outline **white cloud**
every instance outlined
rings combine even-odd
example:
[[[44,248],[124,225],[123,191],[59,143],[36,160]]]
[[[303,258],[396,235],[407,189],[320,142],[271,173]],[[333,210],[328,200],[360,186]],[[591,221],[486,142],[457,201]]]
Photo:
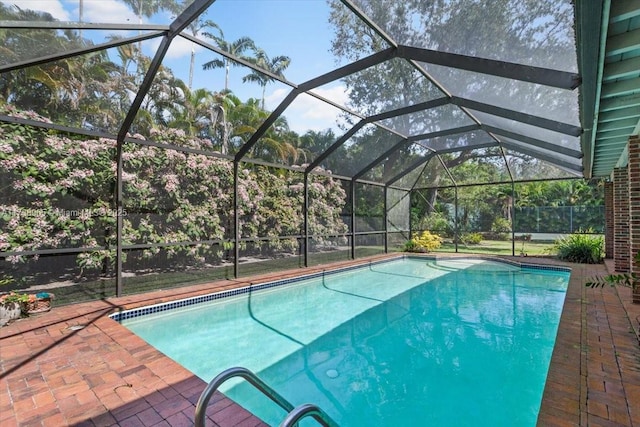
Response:
[[[302,94],[298,96],[294,102],[286,109],[284,115],[287,119],[291,129],[300,134],[304,134],[307,130],[320,131],[330,128],[336,130],[338,123],[342,120],[340,117],[342,111],[309,95]],[[340,105],[345,105],[348,100],[348,91],[342,84],[328,88],[322,88],[314,89],[313,92]],[[265,98],[265,105],[267,109],[271,110],[275,109],[285,96],[289,93],[289,89],[277,89]]]
[[[1,0],[2,3],[7,6],[15,5],[21,9],[25,10],[29,9],[30,10],[42,12],[47,12],[60,21],[69,21],[74,19],[64,7],[60,0]]]
[[[283,100],[290,91],[289,89],[279,88],[270,93],[265,96],[265,108],[271,111],[277,107],[279,103]]]
[[[135,13],[133,13],[130,7],[118,0],[83,0],[83,21],[95,23],[118,23],[125,24],[129,23],[136,24],[140,22]],[[78,13],[78,1],[74,0],[76,17]],[[142,19],[144,23],[145,18]]]
[[[193,47],[196,53],[197,53],[204,49],[199,45],[192,42],[182,37],[175,37],[172,42],[165,56],[168,59],[176,59],[190,56]],[[157,38],[152,41],[149,46],[154,53],[160,45],[161,39]]]
[[[344,106],[348,102],[349,96],[349,90],[345,86],[341,85],[336,85],[336,86],[324,88],[318,88],[311,91],[318,95],[319,95],[336,103]]]
[[[138,18],[125,3],[120,0],[83,0],[83,22],[102,23],[139,23]],[[27,9],[49,13],[55,18],[61,21],[78,21],[80,0],[0,0],[5,5],[15,5],[22,9]]]

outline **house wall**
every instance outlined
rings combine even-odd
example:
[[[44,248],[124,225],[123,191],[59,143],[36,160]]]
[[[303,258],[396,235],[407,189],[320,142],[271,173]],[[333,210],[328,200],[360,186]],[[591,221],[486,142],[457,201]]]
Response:
[[[610,181],[605,183],[604,187],[605,209],[605,257],[609,259],[614,259],[614,211],[613,207],[614,195],[614,187],[613,182]]]
[[[614,241],[614,259],[616,271],[621,273],[625,272],[629,272],[630,267],[629,248],[630,235],[629,220],[629,191],[628,178],[629,176],[627,167],[613,169],[614,179]]]
[[[608,197],[607,185],[605,188],[605,216],[607,220],[606,233],[610,233],[609,228],[609,212],[612,211],[613,221],[613,255],[616,272],[620,273],[629,272],[640,273],[640,267],[633,262],[634,255],[640,251],[640,137],[636,135],[629,138],[629,158],[628,165],[623,168],[617,168],[613,170],[612,197]],[[607,256],[610,249],[606,246]]]
[[[629,218],[630,234],[629,247],[630,271],[636,273],[640,272],[640,268],[634,261],[634,255],[640,251],[640,137],[636,135],[629,138],[629,164],[628,168],[629,172]]]

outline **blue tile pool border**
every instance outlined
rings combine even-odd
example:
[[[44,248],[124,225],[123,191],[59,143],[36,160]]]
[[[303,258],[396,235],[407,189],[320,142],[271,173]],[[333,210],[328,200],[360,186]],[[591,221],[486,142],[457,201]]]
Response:
[[[383,264],[401,259],[454,260],[476,259],[503,263],[522,268],[568,272],[572,272],[569,267],[523,263],[511,260],[480,256],[467,256],[456,258],[434,255],[399,255],[385,259],[365,262],[345,267],[340,267],[329,270],[323,270],[290,278],[255,284],[251,284],[236,289],[221,291],[209,294],[193,297],[127,310],[120,311],[109,315],[110,318],[118,322],[151,314],[226,298],[251,292],[275,287],[324,276],[330,274],[336,274],[354,270],[373,265]]]

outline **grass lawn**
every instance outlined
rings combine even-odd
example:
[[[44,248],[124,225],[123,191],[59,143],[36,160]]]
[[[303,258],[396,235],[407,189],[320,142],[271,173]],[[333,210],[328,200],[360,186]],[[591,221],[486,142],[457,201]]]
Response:
[[[468,245],[458,244],[458,253],[476,253],[502,255],[512,255],[512,241],[503,241],[483,240],[480,244],[474,245]],[[545,242],[539,241],[527,242],[517,241],[515,244],[515,256],[520,255],[521,251],[530,256],[543,255],[550,256],[556,254],[553,250],[553,242]],[[441,247],[435,252],[446,252],[448,253],[455,252],[455,245],[452,243],[443,243]]]

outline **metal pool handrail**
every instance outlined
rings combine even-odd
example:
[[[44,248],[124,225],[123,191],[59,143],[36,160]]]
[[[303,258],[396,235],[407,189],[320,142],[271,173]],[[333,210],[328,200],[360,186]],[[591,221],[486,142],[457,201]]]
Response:
[[[308,416],[312,417],[322,425],[326,427],[339,427],[337,423],[327,414],[322,409],[315,405],[311,404],[303,404],[290,411],[287,416],[282,422],[279,427],[289,427],[296,426],[301,419]]]
[[[217,375],[208,385],[201,395],[196,406],[195,413],[195,427],[205,427],[206,408],[211,398],[217,389],[227,380],[234,377],[240,377],[244,379],[282,408],[289,413],[281,425],[282,426],[292,426],[300,419],[306,416],[311,416],[325,427],[339,427],[329,416],[317,406],[308,404],[302,405],[296,408],[282,396],[253,373],[249,370],[243,367],[234,367],[226,370]]]

